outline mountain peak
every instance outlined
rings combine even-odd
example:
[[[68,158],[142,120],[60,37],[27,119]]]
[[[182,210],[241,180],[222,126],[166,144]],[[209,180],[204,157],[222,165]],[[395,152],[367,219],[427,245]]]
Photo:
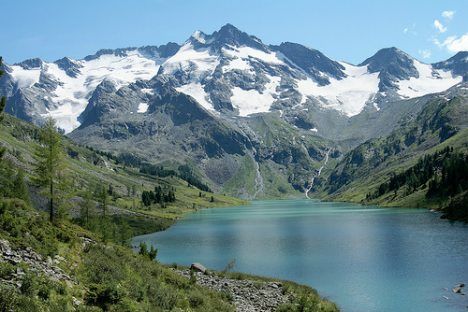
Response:
[[[360,66],[378,63],[392,62],[397,61],[413,61],[413,58],[409,55],[403,51],[395,47],[387,47],[389,48],[384,48],[379,50],[372,56],[367,59],[358,66]]]
[[[211,35],[206,37],[206,42],[212,43],[214,48],[220,48],[225,45],[236,46],[250,46],[250,47],[265,51],[267,49],[261,41],[261,40],[242,31],[233,25],[228,23],[223,26],[217,31],[213,32]]]
[[[391,47],[389,48],[385,48],[378,51],[372,56],[364,61],[358,66],[368,66],[368,72],[373,73],[380,72],[381,80],[383,76],[386,85],[392,81],[397,80],[405,80],[411,77],[418,77],[419,73],[414,65],[414,59],[406,53],[395,47]]]
[[[40,68],[41,68],[44,62],[39,58],[31,58],[15,64],[16,65],[20,66],[25,69]]]
[[[83,67],[81,64],[73,60],[68,57],[64,57],[54,62],[56,64],[70,76],[76,78],[80,71],[79,69]]]
[[[452,72],[452,74],[457,75],[463,76],[464,81],[468,81],[468,51],[461,51],[446,60],[433,64],[433,67],[439,69],[448,70]]]
[[[274,48],[279,50],[282,53],[290,60],[312,77],[313,79],[321,85],[326,85],[330,83],[328,77],[332,77],[338,79],[344,78],[346,76],[343,71],[344,67],[340,64],[328,58],[324,54],[317,50],[306,47],[300,44],[289,42],[284,42]],[[326,77],[322,74],[328,75]]]
[[[227,23],[221,27],[219,31],[221,33],[228,33],[226,32],[233,33],[237,32],[239,33],[243,33],[238,28],[233,25],[229,23]]]
[[[206,39],[207,35],[201,31],[200,30],[196,30],[191,36],[190,39],[200,43],[204,44],[206,43]]]

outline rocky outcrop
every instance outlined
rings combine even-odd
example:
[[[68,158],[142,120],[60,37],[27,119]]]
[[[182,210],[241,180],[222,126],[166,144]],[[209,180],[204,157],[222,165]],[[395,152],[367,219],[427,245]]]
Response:
[[[11,247],[9,241],[5,240],[0,240],[0,262],[8,262],[16,266],[21,263],[23,263],[27,265],[30,271],[39,274],[43,274],[49,278],[56,281],[65,281],[74,282],[72,278],[63,271],[59,266],[57,265],[64,261],[64,258],[58,255],[53,258],[49,257],[45,258],[28,247],[24,249],[15,249]],[[0,283],[5,283],[14,285],[20,288],[25,272],[19,267],[17,267],[15,272],[7,279],[0,279]]]
[[[204,274],[200,272],[192,272],[197,284],[211,289],[217,291],[229,294],[238,312],[265,312],[274,311],[282,304],[291,301],[291,296],[285,293],[282,283],[278,282],[273,282],[243,279],[245,280],[232,279],[211,274]],[[185,277],[190,278],[190,270],[177,270],[178,273]]]
[[[193,263],[192,265],[191,263],[190,269],[194,271],[202,273],[206,273],[207,270],[206,269],[202,264],[198,263]]]

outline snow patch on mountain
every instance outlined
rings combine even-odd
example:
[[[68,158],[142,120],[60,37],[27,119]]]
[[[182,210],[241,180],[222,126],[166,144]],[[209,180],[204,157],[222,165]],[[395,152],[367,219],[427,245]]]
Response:
[[[438,70],[433,68],[431,65],[422,63],[414,59],[413,63],[419,74],[419,78],[412,77],[408,80],[402,80],[398,82],[398,94],[405,98],[412,98],[422,96],[427,94],[441,92],[463,81],[462,76],[454,77],[450,71]]]
[[[261,92],[254,89],[249,90],[245,90],[239,87],[235,87],[231,90],[233,94],[230,99],[233,106],[237,108],[240,116],[247,116],[255,113],[268,112],[276,98],[277,93],[276,89],[280,84],[281,78],[273,76],[267,76],[270,81],[265,84],[265,89]]]
[[[35,83],[39,82],[41,72],[41,68],[40,67],[31,69],[25,69],[19,65],[15,65],[10,67],[12,71],[10,73],[14,80],[17,84],[19,88],[28,88],[32,87]]]
[[[192,82],[192,83],[181,86],[176,88],[177,91],[183,93],[192,97],[203,107],[207,110],[210,111],[214,112],[215,110],[212,104],[208,101],[209,97],[207,93],[205,92],[204,88],[200,83],[196,82]]]
[[[154,91],[152,89],[148,88],[142,88],[141,91],[142,92],[149,95],[153,95],[154,93]]]
[[[243,70],[252,71],[253,69],[251,65],[244,59],[236,57],[230,61],[228,65],[226,65],[222,68],[223,72],[223,73],[228,72],[234,70]]]
[[[188,71],[197,77],[191,77],[193,78],[201,78],[205,74],[211,74],[219,63],[218,56],[210,54],[210,49],[206,48],[200,49],[195,49],[192,43],[187,43],[183,45],[177,53],[165,61],[162,66],[165,74],[171,74],[175,72],[180,70],[184,71]]]
[[[206,42],[205,37],[204,39],[203,33],[199,30],[198,30],[194,32],[191,37],[198,41],[199,42],[205,44]]]
[[[148,109],[149,106],[148,103],[142,103],[144,102],[138,104],[137,114],[138,113],[146,113]]]
[[[309,78],[302,80],[297,80],[297,89],[302,95],[302,103],[306,102],[308,96],[316,97],[321,102],[324,107],[334,109],[340,111],[348,116],[353,116],[359,114],[365,106],[368,100],[372,98],[378,91],[379,80],[378,73],[368,73],[367,66],[356,66],[343,62],[339,63],[345,67],[344,73],[347,74],[345,78],[338,80],[332,77],[329,77],[330,84],[323,86],[318,85],[316,82]]]
[[[20,66],[11,66],[13,78],[18,81],[19,87],[32,87],[35,83],[39,82],[41,73],[45,74],[58,84],[53,92],[46,98],[52,102],[51,107],[47,113],[42,115],[45,117],[49,116],[56,120],[57,126],[65,130],[66,134],[81,125],[77,119],[87,106],[89,98],[97,86],[105,79],[112,81],[117,89],[138,80],[148,80],[157,74],[159,66],[155,60],[148,59],[136,50],[126,52],[126,56],[117,56],[113,54],[105,54],[89,61],[84,60],[73,61],[81,65],[79,73],[74,77],[70,76],[55,63],[44,62],[42,68],[24,69]]]
[[[247,60],[252,59],[256,59],[261,61],[265,63],[277,65],[285,65],[280,56],[275,52],[270,52],[268,53],[260,50],[245,46],[237,48],[231,46],[228,48],[223,48],[223,53],[236,58]]]

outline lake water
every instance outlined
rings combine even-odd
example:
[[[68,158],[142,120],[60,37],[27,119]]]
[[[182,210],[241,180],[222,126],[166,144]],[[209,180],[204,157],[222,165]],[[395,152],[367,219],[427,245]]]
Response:
[[[137,245],[142,241],[155,245],[159,251],[158,258],[161,262],[188,265],[193,262],[199,262],[212,269],[221,270],[234,258],[236,271],[291,280],[314,287],[324,296],[337,303],[344,312],[383,311],[468,311],[468,296],[454,294],[450,289],[459,282],[468,283],[468,226],[439,219],[439,215],[422,209],[382,208],[342,203],[335,203],[306,200],[279,200],[275,201],[257,201],[248,206],[230,208],[208,209],[191,214],[166,231],[137,237],[132,242]]]

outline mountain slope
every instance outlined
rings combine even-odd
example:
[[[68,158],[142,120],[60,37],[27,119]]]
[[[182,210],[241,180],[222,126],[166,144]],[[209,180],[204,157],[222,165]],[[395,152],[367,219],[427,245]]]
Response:
[[[169,163],[173,166],[188,163],[213,189],[248,198],[290,195],[307,188],[312,170],[320,167],[320,157],[332,148],[340,155],[369,139],[387,135],[396,129],[404,116],[418,114],[425,106],[433,93],[440,92],[461,83],[466,75],[466,56],[461,52],[447,61],[434,64],[424,64],[395,48],[382,49],[359,65],[332,60],[319,51],[289,41],[276,46],[265,44],[258,38],[227,24],[211,34],[197,31],[182,45],[171,43],[163,46],[104,50],[80,60],[64,58],[53,63],[35,59],[4,67],[7,73],[0,82],[0,91],[8,95],[8,112],[23,119],[40,124],[45,116],[53,116],[61,127],[75,141],[119,153],[125,151],[146,162]],[[274,176],[271,183],[265,177]]]
[[[383,204],[417,206],[415,205],[439,207],[440,198],[432,200],[425,197],[425,192],[415,192],[415,190],[388,197],[374,196],[382,184],[388,182],[396,174],[401,173],[415,165],[422,156],[432,154],[447,147],[453,148],[456,152],[467,153],[468,149],[467,133],[468,129],[468,89],[466,85],[461,85],[443,93],[431,96],[428,102],[417,115],[408,116],[400,121],[400,126],[388,136],[367,141],[349,152],[330,174],[322,189],[329,198]],[[444,205],[448,204],[445,198]]]
[[[196,282],[197,278],[188,278],[181,273],[184,268],[167,267],[154,260],[157,252],[142,245],[138,253],[130,248],[128,240],[133,236],[164,229],[184,213],[202,207],[240,204],[244,202],[232,198],[205,192],[188,185],[173,172],[162,178],[162,168],[158,167],[161,176],[156,176],[153,169],[144,174],[134,167],[126,166],[109,154],[79,146],[64,138],[66,172],[72,185],[68,202],[71,218],[63,216],[53,224],[41,210],[43,202],[41,196],[30,182],[31,167],[34,161],[32,155],[39,136],[37,127],[7,115],[0,124],[0,145],[6,148],[5,156],[0,158],[0,309],[7,311],[158,311],[179,310],[202,311],[234,311],[239,308],[239,298],[232,299],[234,291],[228,290],[221,292],[209,289]],[[237,286],[250,295],[241,297],[243,303],[267,304],[283,309],[320,309],[326,311],[339,311],[334,304],[320,297],[314,289],[289,282],[243,275],[238,272],[236,276]],[[140,193],[156,186],[173,189],[177,200],[163,204],[155,204],[143,209],[138,198]],[[92,185],[106,186],[110,184],[107,214],[92,200],[87,214],[84,209],[88,192]],[[265,294],[274,282],[280,299],[273,300]],[[223,273],[211,273],[212,278],[230,282]],[[26,179],[18,178],[21,172],[25,172]],[[32,199],[30,204],[27,194],[29,188]],[[246,284],[255,285],[251,290]]]
[[[336,110],[348,116],[358,115],[368,105],[379,108],[379,104],[397,99],[417,97],[429,93],[440,92],[460,82],[466,74],[466,58],[462,52],[447,61],[429,65],[417,61],[405,53],[395,48],[383,49],[357,66],[331,60],[320,52],[295,43],[284,42],[278,46],[265,45],[260,39],[239,30],[229,23],[209,36],[198,30],[182,45],[171,43],[159,47],[153,46],[100,51],[81,60],[63,58],[52,63],[33,59],[5,67],[7,75],[2,78],[1,89],[13,100],[7,110],[22,118],[38,122],[46,115],[53,116],[67,133],[81,124],[77,117],[84,111],[96,87],[106,80],[118,89],[138,80],[147,81],[155,76],[165,77],[167,83],[179,91],[195,98],[205,109],[223,114],[246,116],[251,114],[286,109],[294,111],[301,109],[312,109],[311,104],[316,103],[320,108]]]

